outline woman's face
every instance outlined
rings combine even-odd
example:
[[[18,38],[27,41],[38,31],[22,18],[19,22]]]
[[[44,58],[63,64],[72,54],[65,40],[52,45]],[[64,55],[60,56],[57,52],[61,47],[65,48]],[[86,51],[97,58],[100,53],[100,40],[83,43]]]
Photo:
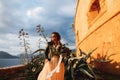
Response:
[[[56,42],[57,40],[57,36],[54,34],[52,34],[51,37],[51,41]]]

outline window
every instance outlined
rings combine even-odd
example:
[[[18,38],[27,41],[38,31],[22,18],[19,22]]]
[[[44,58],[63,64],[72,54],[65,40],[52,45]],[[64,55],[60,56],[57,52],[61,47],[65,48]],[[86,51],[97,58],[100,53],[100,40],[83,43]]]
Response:
[[[91,4],[89,10],[87,14],[88,18],[88,24],[89,26],[88,29],[92,23],[92,22],[98,15],[100,11],[100,7],[99,0],[94,0],[89,4]]]

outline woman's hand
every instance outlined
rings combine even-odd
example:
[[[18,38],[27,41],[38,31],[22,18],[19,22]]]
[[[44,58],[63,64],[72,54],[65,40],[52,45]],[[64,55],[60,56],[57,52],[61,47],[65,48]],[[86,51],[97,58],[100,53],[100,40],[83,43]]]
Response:
[[[45,63],[46,63],[50,60],[47,59],[45,59]]]

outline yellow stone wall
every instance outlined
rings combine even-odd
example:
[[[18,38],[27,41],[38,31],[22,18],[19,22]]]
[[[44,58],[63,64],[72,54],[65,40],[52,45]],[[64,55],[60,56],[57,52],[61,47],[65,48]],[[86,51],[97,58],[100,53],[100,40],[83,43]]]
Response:
[[[110,58],[112,61],[112,59],[114,60],[110,63],[114,65],[114,66],[115,67],[111,66],[111,72],[114,72],[116,74],[120,74],[120,0],[78,0],[77,7],[76,6],[76,11],[74,23],[74,27],[76,38],[76,54],[78,57],[79,53],[79,49],[80,47],[83,51],[88,52],[93,49],[97,47],[97,50],[93,53],[93,57],[95,57],[96,59],[98,52],[100,55],[104,55],[107,50],[108,52],[107,56],[112,55]],[[118,70],[119,68],[119,72]]]

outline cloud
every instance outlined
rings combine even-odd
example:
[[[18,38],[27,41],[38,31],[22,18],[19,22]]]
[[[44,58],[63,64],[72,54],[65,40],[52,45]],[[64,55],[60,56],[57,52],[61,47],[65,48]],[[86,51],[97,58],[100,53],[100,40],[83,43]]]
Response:
[[[35,18],[39,18],[41,16],[38,16],[42,13],[43,13],[44,10],[43,7],[37,7],[33,9],[27,11],[27,16],[34,19]]]
[[[16,37],[18,35],[8,34],[3,34],[5,35],[0,35],[0,46],[1,44],[0,49],[2,51],[6,51],[7,52],[14,53],[14,50],[16,49],[11,49],[11,47],[14,47],[12,46],[17,47],[18,47],[17,43],[18,45],[17,41],[18,41]],[[18,53],[18,52],[17,51],[17,53]]]
[[[73,17],[74,15],[73,11],[74,13],[75,11],[74,5],[70,5],[68,6],[63,6],[59,8],[59,10],[58,14],[63,15],[67,17]]]
[[[73,24],[75,9],[75,0],[46,0],[31,0],[33,1],[27,0],[12,0],[9,2],[6,0],[0,0],[0,21],[0,50],[2,50],[10,52],[12,54],[17,54],[22,51],[19,46],[20,46],[19,43],[20,42],[18,38],[18,31],[22,28],[27,32],[29,33],[31,41],[30,39],[30,43],[31,49],[33,51],[38,48],[38,39],[39,37],[36,31],[36,26],[40,23],[43,28],[44,26],[45,33],[49,34],[48,35],[48,40],[51,33],[51,32],[56,31],[60,33],[62,37],[63,41],[63,43],[71,43],[69,44],[75,43],[75,38],[73,30],[71,27],[72,22]],[[44,48],[45,46],[44,39],[42,44],[41,42],[41,47]]]
[[[10,34],[2,35],[4,36],[0,35],[1,39],[0,37],[0,43],[1,47],[0,45],[0,51],[4,51],[8,52],[13,55],[17,55],[21,53],[24,53],[23,40],[20,40],[18,37],[18,35],[9,33]],[[28,50],[29,53],[30,51],[33,52],[38,49],[39,41],[40,38],[40,48],[43,48],[44,49],[46,45],[45,39],[44,38],[39,36],[40,37],[36,36],[31,36],[27,39],[26,39],[29,44],[28,46],[31,48],[29,49]],[[22,43],[21,45],[19,44]]]
[[[0,38],[0,45],[2,45],[6,43],[5,40],[1,40]]]
[[[0,3],[0,9],[4,8],[3,7],[3,5],[1,1]]]

